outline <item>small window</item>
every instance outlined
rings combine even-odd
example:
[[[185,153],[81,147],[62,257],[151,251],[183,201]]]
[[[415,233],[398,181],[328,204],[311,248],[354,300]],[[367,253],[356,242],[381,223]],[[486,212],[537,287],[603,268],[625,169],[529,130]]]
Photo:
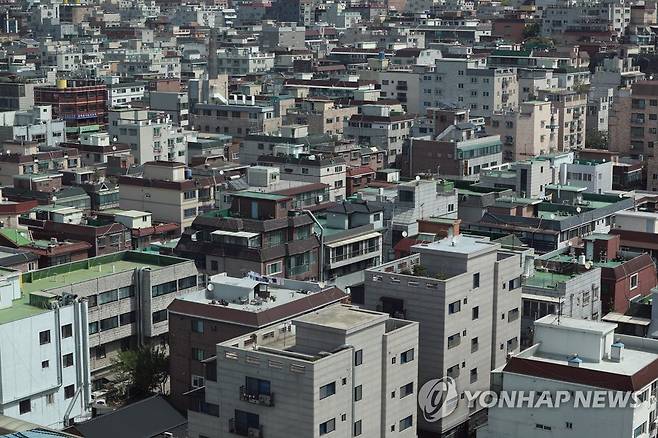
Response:
[[[21,415],[24,414],[31,412],[31,399],[28,399],[20,401],[19,406],[19,411]]]
[[[336,392],[336,387],[335,382],[331,382],[331,383],[325,385],[321,387],[320,388],[319,398],[321,400],[335,394]]]
[[[358,366],[362,364],[363,362],[363,351],[361,350],[357,350],[359,351],[355,351],[354,356],[354,366]]]
[[[354,423],[354,431],[353,436],[360,436],[362,433],[362,420],[359,420]]]
[[[400,358],[400,363],[403,364],[410,362],[414,360],[414,349],[411,349],[401,353]]]
[[[67,338],[72,337],[72,324],[67,324],[61,327],[62,338]]]
[[[354,401],[360,401],[362,398],[362,385],[359,385],[354,388]]]
[[[49,368],[49,361],[47,360],[43,360],[41,364],[43,370],[44,369]]]
[[[638,274],[636,273],[634,274],[632,274],[630,278],[630,289],[632,290],[638,287],[639,283]]]
[[[319,425],[319,433],[320,435],[324,435],[329,433],[335,430],[335,418],[333,418]]]
[[[191,321],[192,327],[192,331],[196,333],[204,333],[203,320],[195,319]]]
[[[63,367],[68,367],[73,366],[73,355],[72,353],[68,353],[63,356]]]
[[[106,350],[104,345],[100,345],[95,347],[95,356],[97,360],[100,359],[102,359],[106,357]]]
[[[476,306],[472,308],[472,320],[475,320],[479,318],[479,306]]]
[[[403,398],[409,395],[413,394],[413,382],[411,382],[400,387],[400,398]]]
[[[473,274],[473,288],[479,288],[480,284],[480,273],[477,273]]]
[[[64,388],[65,398],[65,399],[69,399],[73,397],[75,393],[75,387],[72,383],[72,385],[69,385]]]
[[[50,331],[51,330],[44,330],[46,331],[42,331],[39,333],[39,337],[40,345],[48,344],[51,342]]]

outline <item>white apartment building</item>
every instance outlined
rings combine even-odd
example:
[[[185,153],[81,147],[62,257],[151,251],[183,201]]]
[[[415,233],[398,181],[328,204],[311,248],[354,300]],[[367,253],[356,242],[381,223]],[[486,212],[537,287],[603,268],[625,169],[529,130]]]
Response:
[[[233,75],[243,75],[257,73],[265,73],[273,69],[275,55],[272,53],[262,52],[258,46],[244,46],[240,47],[229,47],[218,50],[217,59],[218,72]]]
[[[550,102],[540,101],[529,101],[521,103],[519,109],[499,112],[494,112],[489,120],[488,133],[500,135],[503,146],[503,161],[513,161],[531,159],[539,155],[546,154],[555,149],[557,137],[553,126],[552,106]]]
[[[89,414],[90,388],[89,338],[87,324],[87,302],[75,300],[71,297],[59,297],[52,295],[33,293],[21,286],[20,272],[2,268],[0,275],[2,282],[0,289],[0,355],[4,358],[0,364],[0,409],[4,415],[34,423],[60,429],[69,425],[69,421]]]
[[[137,164],[158,160],[183,162],[187,162],[187,142],[192,133],[174,124],[168,114],[140,109],[116,108],[108,112],[108,134],[119,143],[129,144]]]
[[[289,438],[292,433],[305,437],[336,436],[391,437],[416,438],[416,396],[418,388],[418,323],[391,318],[386,314],[344,305],[333,305],[284,323],[218,344],[215,359],[207,362],[207,377],[197,383],[205,388],[204,402],[211,413],[222,411],[219,419],[212,415],[189,411],[189,437],[227,438],[235,436]]]
[[[35,142],[42,146],[55,146],[60,143],[66,141],[65,122],[60,119],[54,119],[52,113],[52,107],[48,105],[42,106],[34,106],[30,109],[23,111],[14,111],[0,112],[0,140],[9,140]]]
[[[565,164],[561,170],[561,173],[566,173],[566,184],[586,188],[585,193],[604,194],[612,191],[613,162],[609,161],[575,160],[572,164]]]
[[[623,397],[634,393],[639,401],[637,406],[613,407],[606,400],[603,407],[575,407],[573,401],[560,403],[559,407],[494,407],[489,409],[487,426],[477,431],[478,438],[518,438],[532,436],[544,436],[569,438],[582,437],[611,438],[627,437],[644,438],[656,435],[656,388],[658,384],[658,372],[655,367],[658,360],[658,340],[615,334],[616,324],[548,315],[535,322],[535,345],[512,357],[506,365],[492,373],[493,388],[497,391],[512,391],[516,390],[542,392],[566,391],[571,394],[606,391]]]
[[[557,151],[561,152],[576,149],[581,149],[585,147],[586,118],[587,108],[587,95],[573,91],[561,89],[557,90],[539,90],[539,100],[543,100],[551,102],[552,106],[551,110],[554,116],[555,133],[557,134],[556,143]]]
[[[528,69],[518,68],[518,101],[520,106],[524,102],[536,100],[540,90],[549,90],[559,88],[559,83],[557,75],[555,75],[551,69]]]
[[[492,112],[506,109],[515,109],[518,105],[518,90],[517,73],[515,68],[487,68],[484,59],[480,60],[453,58],[441,58],[433,67],[429,67],[421,77],[420,90],[420,100],[424,108],[436,107],[449,103],[470,109],[473,116],[489,116]]]
[[[133,101],[139,101],[143,99],[145,94],[145,84],[137,82],[119,82],[117,78],[112,78],[112,82],[107,86],[108,92],[108,100],[107,102],[108,108],[113,108],[119,106],[128,106]]]
[[[589,90],[587,98],[587,105],[586,128],[588,133],[605,132],[609,131],[609,118],[611,106],[613,105],[614,96],[616,93],[616,88],[594,88],[594,87]]]
[[[415,245],[411,249],[415,254],[366,270],[364,307],[386,312],[394,316],[420,322],[419,345],[421,353],[419,367],[419,385],[446,376],[452,377],[460,390],[485,390],[489,388],[489,374],[491,370],[505,363],[507,355],[518,352],[519,344],[521,295],[520,278],[523,271],[523,260],[520,254],[502,250],[499,244],[481,238],[459,235],[431,243]],[[454,413],[440,421],[430,423],[419,417],[418,429],[447,436],[466,432],[469,418],[477,413],[460,404]]]

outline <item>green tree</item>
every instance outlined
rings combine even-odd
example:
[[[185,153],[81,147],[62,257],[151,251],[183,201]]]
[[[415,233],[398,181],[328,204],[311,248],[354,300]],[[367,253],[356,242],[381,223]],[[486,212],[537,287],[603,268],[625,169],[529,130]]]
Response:
[[[539,23],[530,23],[525,26],[523,32],[523,37],[526,39],[531,38],[538,37],[540,32],[540,27]]]
[[[164,393],[164,385],[168,378],[169,358],[163,349],[156,347],[141,347],[135,350],[129,350],[119,353],[118,357],[115,361],[115,368],[120,375],[129,383],[129,395],[132,397],[143,397],[152,393],[157,390]]]
[[[608,149],[608,137],[606,132],[596,131],[586,133],[586,147],[596,149]]]

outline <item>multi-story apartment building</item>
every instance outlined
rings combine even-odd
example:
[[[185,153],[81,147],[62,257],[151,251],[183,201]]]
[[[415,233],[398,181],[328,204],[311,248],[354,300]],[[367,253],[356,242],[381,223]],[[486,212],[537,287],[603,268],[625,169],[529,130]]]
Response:
[[[291,50],[302,50],[306,49],[305,42],[305,26],[299,26],[295,23],[274,23],[264,23],[260,38],[261,44],[264,49],[270,50],[278,48],[287,48]]]
[[[108,95],[108,100],[107,102],[108,108],[112,108],[120,106],[128,106],[134,101],[140,101],[144,99],[145,91],[146,88],[145,83],[139,82],[119,82],[118,78],[113,78],[113,81],[107,85]]]
[[[3,341],[0,345],[0,353],[4,358],[0,367],[1,374],[0,407],[4,415],[38,424],[46,424],[51,427],[60,429],[69,426],[73,420],[88,415],[91,398],[90,384],[89,337],[87,322],[88,309],[86,300],[78,300],[71,296],[64,297],[37,293],[21,282],[21,272],[2,268],[0,274],[2,281],[0,288],[0,331]]]
[[[21,141],[36,142],[40,146],[55,146],[60,143],[66,141],[65,122],[60,119],[54,119],[52,115],[52,108],[49,106],[36,106],[24,111],[9,111],[0,113],[0,141],[10,140]]]
[[[562,181],[566,181],[566,184],[581,187],[585,187],[587,193],[603,194],[612,192],[613,166],[613,162],[602,160],[584,160],[576,159],[573,163],[567,164],[559,171],[566,172],[566,175],[562,175]]]
[[[359,144],[378,146],[388,151],[388,163],[392,164],[396,162],[398,158],[402,153],[402,147],[405,141],[409,136],[415,117],[413,114],[407,114],[396,111],[387,106],[379,105],[361,105],[361,114],[352,115],[349,120],[344,129],[344,134],[346,138],[355,139]]]
[[[214,206],[215,180],[210,177],[192,177],[185,165],[181,163],[165,161],[157,161],[144,163],[142,176],[134,176],[124,175],[119,178],[119,203],[121,209],[130,210],[151,211],[155,221],[180,224],[182,229],[190,225],[198,214],[211,210]]]
[[[658,375],[653,365],[658,357],[658,341],[615,333],[618,324],[588,321],[549,315],[535,322],[535,345],[513,356],[504,367],[491,375],[497,391],[512,391],[521,389],[528,395],[532,390],[539,398],[544,391],[553,394],[558,390],[574,395],[569,401],[548,407],[524,404],[520,406],[495,406],[489,410],[487,426],[477,432],[486,438],[503,437],[517,438],[541,434],[555,434],[567,438],[582,436],[584,428],[589,435],[607,438],[625,436],[648,437],[655,428],[656,390]],[[575,394],[591,398],[595,391],[607,392],[627,401],[632,393],[637,397],[638,404],[617,405],[604,400],[601,407],[584,407],[582,403],[574,405]]]
[[[593,88],[614,88],[616,97],[617,89],[628,87],[637,82],[644,80],[645,74],[640,71],[640,66],[633,66],[633,58],[630,57],[620,58],[616,56],[612,58],[605,58],[601,65],[597,66],[594,73],[592,74],[590,82]]]
[[[555,75],[552,69],[532,69],[520,68],[517,70],[518,76],[518,101],[520,106],[524,102],[537,100],[539,94],[539,90],[554,89],[558,89],[559,88],[557,75]]]
[[[88,310],[82,318],[80,323],[88,325],[89,341],[84,347],[82,358],[87,361],[92,373],[92,384],[98,389],[112,371],[113,360],[120,351],[139,346],[163,342],[168,331],[167,308],[176,296],[197,290],[197,271],[192,261],[166,256],[127,251],[64,264],[23,274],[21,288],[24,297],[33,296],[45,301],[50,297],[64,299],[75,297],[86,299]],[[62,358],[66,367],[72,359],[72,354]]]
[[[614,103],[614,96],[616,93],[616,88],[596,88],[592,87],[588,93],[588,99],[586,125],[587,134],[591,135],[598,132],[607,133],[609,129],[610,110]]]
[[[264,166],[275,166],[281,168],[281,180],[288,180],[305,182],[326,184],[329,189],[329,199],[332,201],[340,201],[345,199],[346,193],[345,181],[346,177],[346,169],[345,160],[340,157],[326,157],[319,154],[312,155],[302,155],[298,157],[290,156],[284,156],[264,155],[258,158],[258,164]]]
[[[488,122],[487,130],[492,134],[498,134],[502,142],[502,157],[504,161],[515,161],[529,159],[551,152],[555,149],[557,140],[553,125],[552,103],[543,101],[528,101],[520,104],[519,109],[499,112],[494,112]]]
[[[358,113],[358,106],[338,105],[332,100],[318,97],[316,98],[308,98],[296,103],[295,108],[288,109],[285,120],[291,123],[308,125],[308,133],[311,135],[326,134],[339,136],[343,134],[345,125],[352,116]]]
[[[109,111],[109,117],[108,132],[112,139],[116,138],[117,142],[130,145],[132,154],[137,165],[152,161],[173,161],[185,163],[187,159],[187,139],[190,134],[178,125],[174,124],[168,114],[159,112],[126,108],[116,108]]]
[[[559,168],[554,167],[550,160],[546,160],[539,156],[537,159],[529,160],[517,161],[489,168],[480,174],[479,186],[495,188],[509,188],[513,190],[516,196],[523,198],[543,198],[545,195],[545,187],[558,181],[559,173]]]
[[[296,318],[291,323],[261,330],[218,344],[214,361],[208,363],[212,375],[205,383],[204,403],[214,409],[219,405],[227,417],[195,415],[190,418],[189,430],[192,437],[221,437],[242,436],[284,438],[293,430],[303,436],[314,437],[333,433],[339,436],[416,437],[416,397],[418,386],[418,323],[391,318],[385,314],[337,304]]]
[[[184,394],[203,385],[206,375],[204,362],[215,355],[217,344],[262,328],[279,326],[290,319],[345,300],[348,296],[335,287],[321,287],[316,283],[288,280],[283,280],[284,284],[269,281],[271,277],[256,278],[255,276],[240,278],[219,274],[208,279],[211,287],[176,298],[168,307],[170,332],[169,336],[171,388],[172,400],[175,406],[182,410],[190,409],[189,415],[191,419],[204,412],[194,396],[190,397]],[[262,300],[263,293],[269,293],[270,300]],[[252,301],[260,304],[252,305]]]
[[[364,307],[385,312],[397,317],[420,323],[419,340],[419,387],[430,380],[449,376],[455,380],[458,390],[489,390],[491,370],[505,363],[507,355],[518,352],[519,344],[521,300],[520,278],[523,271],[523,261],[521,254],[502,250],[499,244],[475,237],[459,235],[431,243],[412,246],[413,254],[365,271]],[[452,414],[436,422],[424,421],[422,413],[417,420],[419,430],[450,436],[461,436],[467,429],[467,422],[477,411],[468,409],[465,403],[459,403]]]
[[[34,88],[39,85],[39,82],[27,80],[20,80],[15,79],[11,80],[0,80],[0,110],[5,111],[24,111],[34,106],[35,101]]]
[[[0,184],[7,185],[12,185],[15,176],[28,175],[43,173],[47,173],[54,171],[76,168],[80,166],[80,160],[78,150],[73,148],[58,147],[50,150],[39,151],[38,144],[33,142],[11,141],[6,141],[1,145],[4,152],[0,157]]]
[[[187,93],[177,92],[151,91],[149,94],[149,104],[151,110],[167,114],[175,125],[185,128],[189,125],[189,97]]]
[[[539,100],[550,101],[552,107],[551,109],[557,129],[554,131],[557,135],[556,142],[557,151],[565,151],[584,148],[585,144],[586,121],[587,107],[587,95],[579,93],[575,91],[563,90],[539,90]]]
[[[107,86],[95,80],[85,80],[79,79],[73,80],[59,79],[56,86],[35,86],[34,91],[34,101],[36,105],[52,105],[53,118],[65,120],[67,137],[76,139],[82,132],[99,131],[104,129],[107,124]]]
[[[217,64],[218,72],[233,75],[242,75],[262,73],[266,73],[274,68],[274,61],[275,55],[272,53],[264,52],[257,46],[241,46],[221,48],[217,54]]]
[[[435,65],[426,69],[422,76],[420,87],[420,100],[424,108],[437,107],[447,103],[454,103],[459,106],[470,109],[473,115],[482,116],[487,116],[494,112],[509,108],[514,110],[518,105],[518,90],[517,73],[515,68],[487,68],[484,63],[485,59],[477,60],[458,58],[444,58],[437,61]]]
[[[240,141],[239,159],[241,164],[251,165],[255,164],[261,156],[265,155],[284,156],[288,156],[297,158],[301,155],[309,155],[311,150],[311,144],[315,141],[309,137],[308,127],[305,125],[285,125],[274,135],[267,135],[260,133],[250,134]]]
[[[257,103],[252,95],[247,102],[247,95],[240,101],[235,95],[235,99],[225,103],[196,103],[192,112],[191,121],[191,126],[200,131],[214,133],[220,133],[239,137],[243,137],[252,133],[260,133],[271,134],[277,131],[281,125],[281,118],[273,105]]]
[[[631,7],[624,0],[610,1],[580,2],[551,4],[544,8],[541,21],[541,35],[546,36],[554,36],[574,34],[580,35],[585,34],[600,34],[615,38],[622,36],[630,23]]]
[[[175,254],[194,260],[201,271],[207,274],[213,274],[225,272],[230,275],[240,277],[252,271],[263,275],[272,275],[303,280],[318,278],[318,253],[319,243],[313,232],[313,220],[307,213],[291,214],[294,199],[290,196],[252,191],[239,191],[231,194],[232,204],[229,210],[215,210],[199,216],[193,222],[190,230],[184,233],[176,246]]]

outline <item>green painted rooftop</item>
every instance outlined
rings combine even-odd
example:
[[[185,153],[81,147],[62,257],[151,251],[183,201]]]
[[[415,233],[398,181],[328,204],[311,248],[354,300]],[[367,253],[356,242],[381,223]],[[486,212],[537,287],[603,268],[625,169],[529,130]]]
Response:
[[[558,283],[566,282],[572,278],[572,276],[568,275],[551,272],[535,271],[534,275],[526,279],[526,285],[544,288],[548,288],[555,289]]]
[[[0,234],[13,243],[17,246],[24,246],[29,245],[32,241],[32,239],[27,231],[20,230],[12,228],[0,228]]]
[[[29,294],[24,292],[22,298],[12,301],[11,307],[0,310],[0,325],[33,316],[48,311],[48,309],[35,306],[29,304]]]
[[[242,191],[236,192],[231,194],[232,197],[242,197],[255,199],[270,200],[277,201],[287,199],[290,197],[283,195],[271,193],[267,193],[248,191]]]

